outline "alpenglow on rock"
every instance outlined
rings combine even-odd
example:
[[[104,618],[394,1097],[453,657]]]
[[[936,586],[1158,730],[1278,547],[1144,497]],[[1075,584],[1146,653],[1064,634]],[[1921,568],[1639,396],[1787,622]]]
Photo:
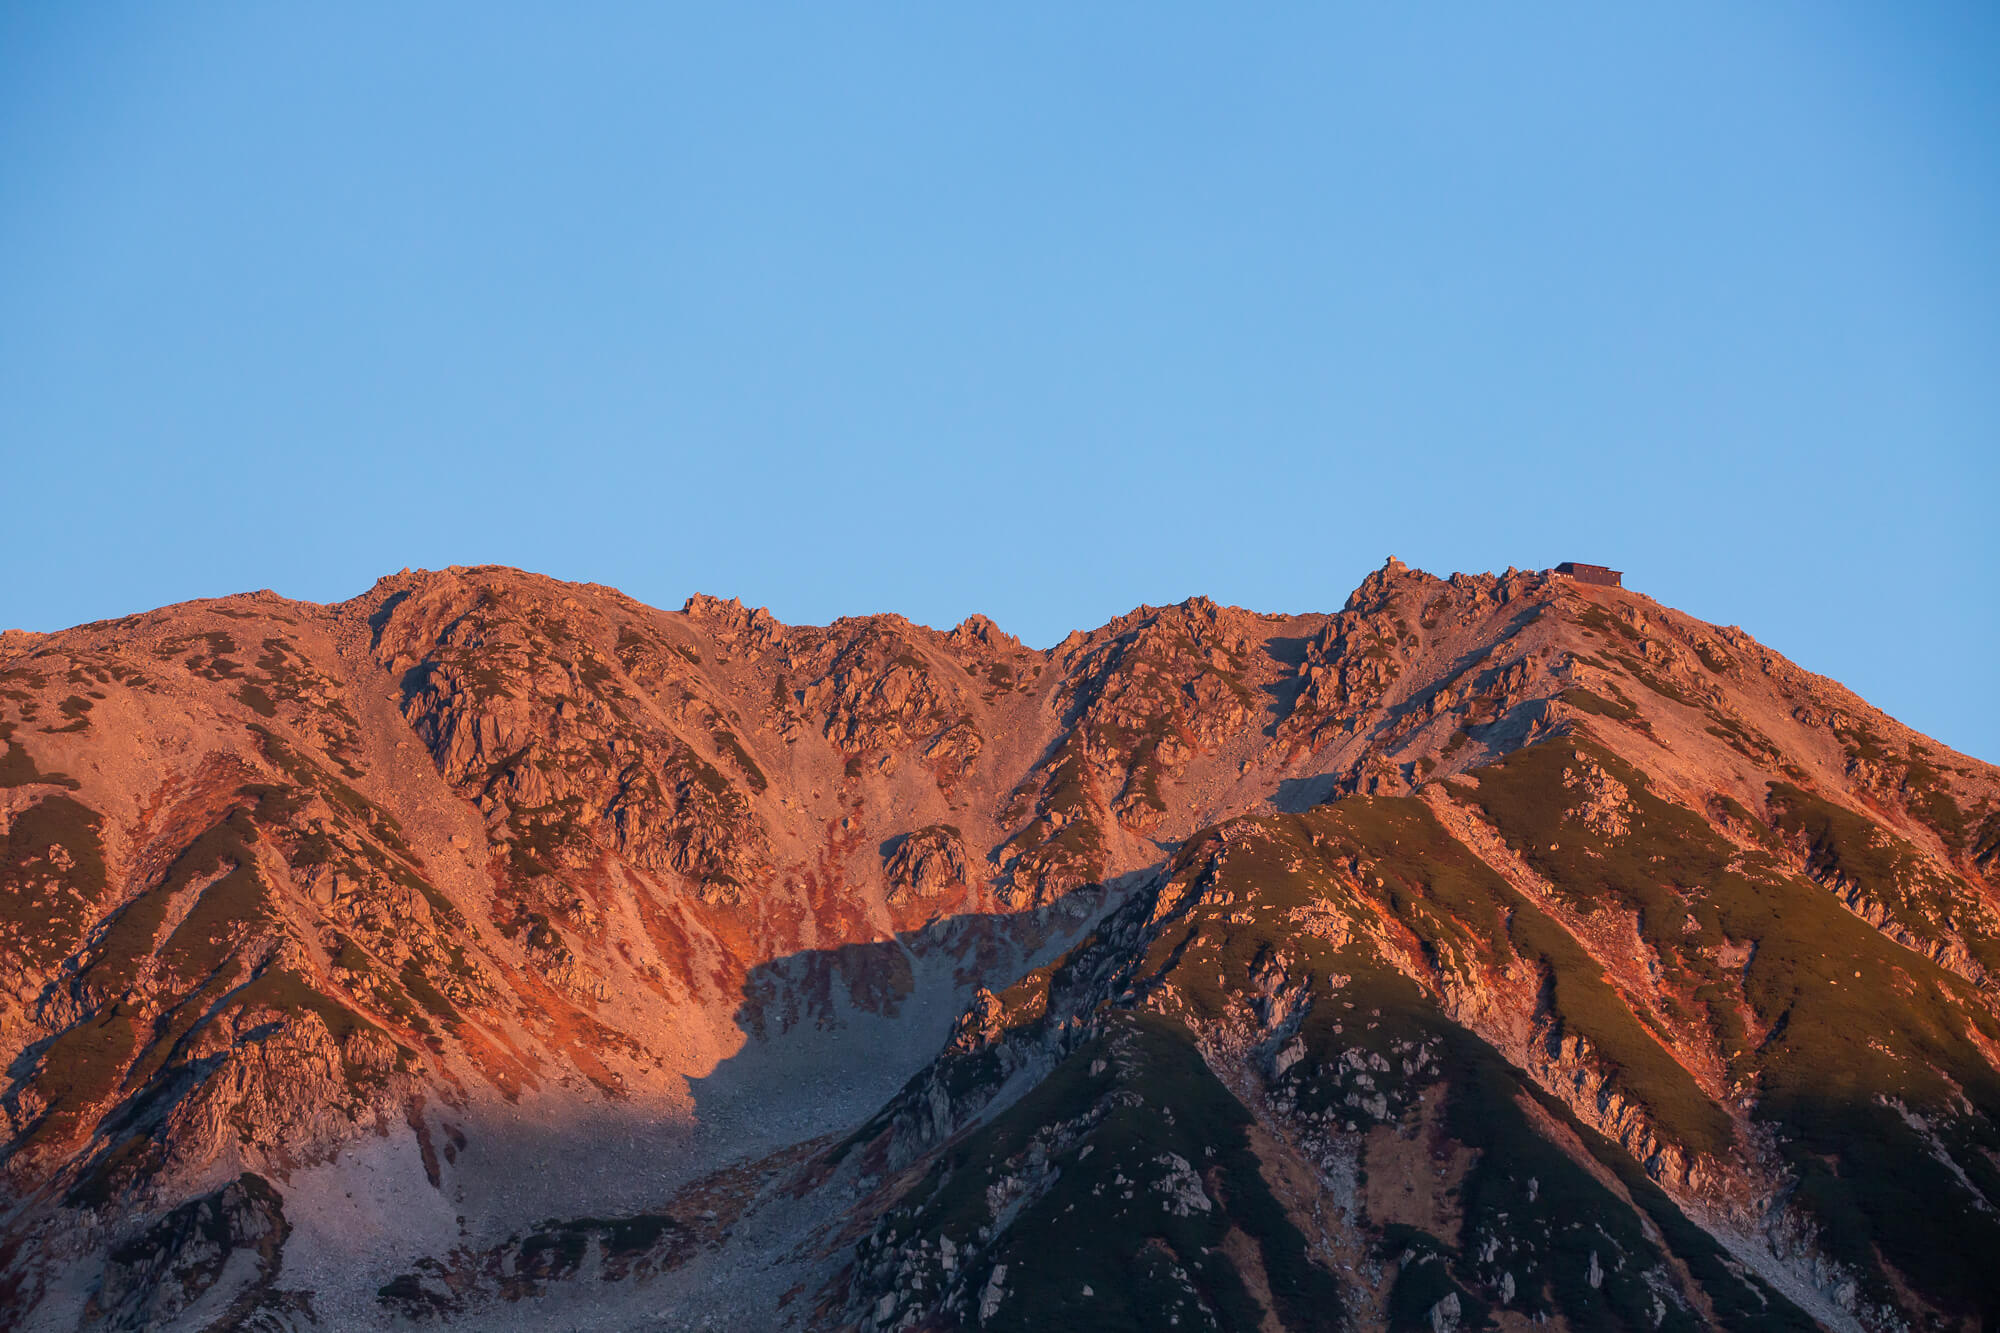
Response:
[[[1389,562],[1327,614],[1268,616],[1193,598],[1031,650],[981,617],[943,633],[888,615],[805,628],[705,595],[666,613],[609,590],[489,567],[401,573],[331,607],[251,593],[0,642],[0,1324],[18,1328],[1457,1329],[1526,1327],[1948,1329],[2000,1327],[2000,771],[1917,734],[1733,629],[1704,624],[1612,584],[1531,571],[1438,578]]]

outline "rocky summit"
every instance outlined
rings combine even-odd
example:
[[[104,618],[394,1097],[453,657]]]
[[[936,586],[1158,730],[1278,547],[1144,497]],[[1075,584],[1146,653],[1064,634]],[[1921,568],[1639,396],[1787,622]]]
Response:
[[[2000,771],[1929,740],[1755,642],[1622,588],[1548,572],[1434,577],[1389,561],[1330,614],[1264,615],[1202,600],[1145,608],[1037,651],[977,616],[944,633],[887,614],[804,628],[704,595],[666,613],[610,590],[490,567],[401,573],[336,606],[248,593],[0,643],[0,1324],[19,1329],[1433,1329],[1994,1329],[2000,1308]]]

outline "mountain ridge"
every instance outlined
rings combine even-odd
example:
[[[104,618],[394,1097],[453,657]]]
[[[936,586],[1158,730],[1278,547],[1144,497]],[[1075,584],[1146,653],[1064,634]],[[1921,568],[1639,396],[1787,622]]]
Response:
[[[1693,1226],[1643,1286],[1664,1311],[1780,1300],[1829,1326],[1916,1326],[1995,1316],[1991,1287],[1883,1237],[1880,1174],[1841,1155],[1862,1131],[1814,1120],[1806,1015],[1845,1011],[1811,949],[1838,938],[1883,990],[1851,1079],[1894,1112],[1974,1222],[1992,1210],[1996,846],[2000,777],[1755,643],[1634,594],[1527,571],[1434,578],[1389,561],[1330,614],[1263,615],[1192,597],[1030,650],[981,616],[940,632],[888,614],[802,627],[702,594],[665,613],[616,592],[488,566],[395,575],[328,607],[253,592],[0,642],[0,813],[6,817],[6,1208],[0,1305],[41,1326],[284,1326],[498,1315],[564,1299],[643,1302],[752,1253],[700,1214],[786,1233],[790,1286],[822,1293],[783,1316],[812,1326],[996,1327],[1041,1302],[999,1240],[951,1239],[986,1276],[953,1295],[934,1230],[925,1287],[882,1258],[913,1240],[882,1220],[903,1174],[1005,1128],[1029,1070],[1053,1080],[1094,1040],[1136,1067],[1206,1068],[1226,1091],[1198,1099],[1224,1140],[1239,1113],[1262,1134],[1228,1178],[1317,1171],[1300,1136],[1347,1136],[1393,1158],[1380,1128],[1442,1123],[1479,1080],[1512,1079],[1541,1110],[1514,1141],[1616,1175],[1577,1135],[1596,1135],[1639,1174],[1621,1187],[1642,1236]],[[1426,1228],[1368,1282],[1324,1261],[1403,1206],[1360,1200],[1343,1239],[1296,1224],[1177,1241],[1131,1292],[1205,1292],[1212,1326],[1322,1327],[1284,1293],[1327,1286],[1346,1324],[1394,1323],[1435,1268],[1426,1321],[1499,1319],[1530,1286]],[[1303,1130],[1291,1118],[1343,1065],[1320,1058],[1332,976],[1369,977],[1408,1017],[1409,1097],[1341,1085],[1363,1114]],[[1195,937],[1235,932],[1258,943],[1211,995],[1186,979]],[[1181,1145],[1164,1199],[1176,1226],[1220,1206]],[[1600,1281],[1541,1290],[1541,1313],[1584,1323],[1606,1289]],[[981,1225],[1002,1238],[1057,1187],[1035,1176]],[[1282,896],[1306,874],[1275,935],[1220,897]],[[1230,838],[1290,849],[1247,881],[1227,870]],[[202,1227],[232,1235],[239,1272],[188,1257]],[[528,1281],[507,1236],[534,1229],[547,1269]],[[1117,992],[1053,979],[1100,954]],[[508,1146],[533,1145],[547,1180],[509,1178]],[[1481,1165],[1500,1150],[1446,1134]],[[1637,1289],[1610,1313],[1643,1322]],[[665,1206],[689,1191],[727,1207]]]

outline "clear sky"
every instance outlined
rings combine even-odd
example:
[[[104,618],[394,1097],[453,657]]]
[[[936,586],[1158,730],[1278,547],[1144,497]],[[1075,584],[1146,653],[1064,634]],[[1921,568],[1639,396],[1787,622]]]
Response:
[[[943,627],[979,610],[1038,646],[1133,607],[1199,593],[1264,610],[1332,609],[1388,553],[1438,573],[1584,560],[1621,566],[1636,589],[1756,636],[1960,749],[1999,761],[2000,5],[1814,3],[1742,5],[574,5],[4,4],[0,18],[0,624],[44,629],[252,587],[335,601],[400,567],[505,562],[675,606],[694,589],[741,597],[795,623],[888,609]]]

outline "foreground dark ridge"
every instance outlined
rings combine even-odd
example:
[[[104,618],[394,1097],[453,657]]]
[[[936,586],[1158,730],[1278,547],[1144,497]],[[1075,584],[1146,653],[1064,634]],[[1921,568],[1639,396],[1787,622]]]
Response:
[[[1390,562],[1331,615],[1266,616],[1191,599],[1032,651],[977,617],[944,634],[884,615],[806,629],[708,597],[666,614],[607,590],[491,568],[398,575],[335,607],[253,594],[0,642],[0,1036],[6,1054],[0,1314],[25,1327],[667,1326],[1228,1328],[1602,1326],[1982,1327],[2000,1320],[1987,1254],[1999,1253],[1999,777],[1730,630],[1693,621],[1632,592],[1529,572],[1436,579]]]

